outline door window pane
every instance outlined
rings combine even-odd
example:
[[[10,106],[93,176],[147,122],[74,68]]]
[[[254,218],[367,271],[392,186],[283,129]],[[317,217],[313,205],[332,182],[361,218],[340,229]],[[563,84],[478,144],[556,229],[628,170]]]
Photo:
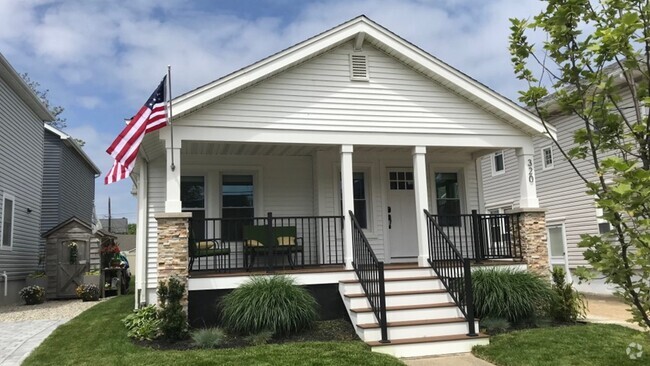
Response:
[[[439,216],[439,221],[441,226],[460,226],[460,203],[458,177],[458,173],[436,173],[435,177],[437,205],[437,212]]]

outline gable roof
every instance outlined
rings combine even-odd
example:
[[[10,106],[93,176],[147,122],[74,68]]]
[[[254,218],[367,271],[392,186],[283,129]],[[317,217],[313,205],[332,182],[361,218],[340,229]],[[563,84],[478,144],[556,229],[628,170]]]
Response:
[[[82,158],[93,171],[96,176],[102,173],[97,166],[93,162],[90,158],[83,150],[75,140],[69,135],[45,123],[44,125],[45,130],[50,132],[58,136],[63,142],[67,146],[71,147],[74,152]]]
[[[535,135],[547,133],[545,128],[536,116],[505,97],[405,40],[366,17],[362,15],[244,68],[175,98],[173,102],[173,116],[177,117],[185,115],[245,88],[277,74],[291,67],[322,54],[342,44],[354,39],[367,42],[405,63],[411,67],[496,115],[528,134]],[[554,128],[551,132],[555,134]]]
[[[46,232],[41,235],[44,238],[48,237],[48,236],[66,226],[72,223],[76,223],[85,228],[90,232],[92,231],[92,226],[88,223],[80,219],[75,216],[73,216],[68,219],[60,223]],[[99,230],[94,234],[99,237],[104,237],[106,236],[115,238],[115,236],[102,230]]]
[[[26,104],[30,107],[30,108],[43,122],[48,121],[53,121],[55,118],[34,93],[12,66],[9,63],[5,57],[0,52],[0,76],[20,98]]]

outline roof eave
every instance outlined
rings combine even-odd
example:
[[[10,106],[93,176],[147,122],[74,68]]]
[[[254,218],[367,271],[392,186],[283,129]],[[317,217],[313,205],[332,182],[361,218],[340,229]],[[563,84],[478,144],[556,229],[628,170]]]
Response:
[[[56,119],[47,108],[24,81],[15,69],[11,65],[5,57],[0,52],[0,77],[5,80],[12,89],[34,112],[43,122],[52,121]]]

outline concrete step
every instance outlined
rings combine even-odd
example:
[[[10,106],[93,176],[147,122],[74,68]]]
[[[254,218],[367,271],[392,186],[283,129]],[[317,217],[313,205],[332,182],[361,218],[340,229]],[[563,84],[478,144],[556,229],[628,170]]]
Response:
[[[391,340],[391,343],[379,343],[378,341],[366,342],[371,348],[373,352],[388,354],[395,357],[419,357],[471,352],[472,347],[476,345],[485,345],[489,344],[489,339],[487,335],[481,334],[476,337],[470,337],[464,334],[458,334],[446,336],[434,336],[414,338],[408,338],[397,340]]]

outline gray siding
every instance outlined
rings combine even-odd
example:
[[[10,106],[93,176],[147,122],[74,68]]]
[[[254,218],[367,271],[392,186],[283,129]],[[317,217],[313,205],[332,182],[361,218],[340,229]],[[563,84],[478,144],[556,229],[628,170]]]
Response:
[[[44,147],[45,151],[44,160],[43,193],[43,216],[41,230],[44,232],[73,216],[87,223],[91,223],[95,189],[94,172],[72,147],[67,145],[59,136],[49,131],[45,131]]]
[[[43,123],[31,109],[13,92],[5,81],[0,78],[0,197],[5,193],[15,196],[15,206],[13,246],[10,250],[6,249],[0,250],[0,272],[7,271],[10,280],[18,280],[23,278],[37,267],[40,235],[42,179],[43,173]],[[3,204],[0,199],[0,213]]]

